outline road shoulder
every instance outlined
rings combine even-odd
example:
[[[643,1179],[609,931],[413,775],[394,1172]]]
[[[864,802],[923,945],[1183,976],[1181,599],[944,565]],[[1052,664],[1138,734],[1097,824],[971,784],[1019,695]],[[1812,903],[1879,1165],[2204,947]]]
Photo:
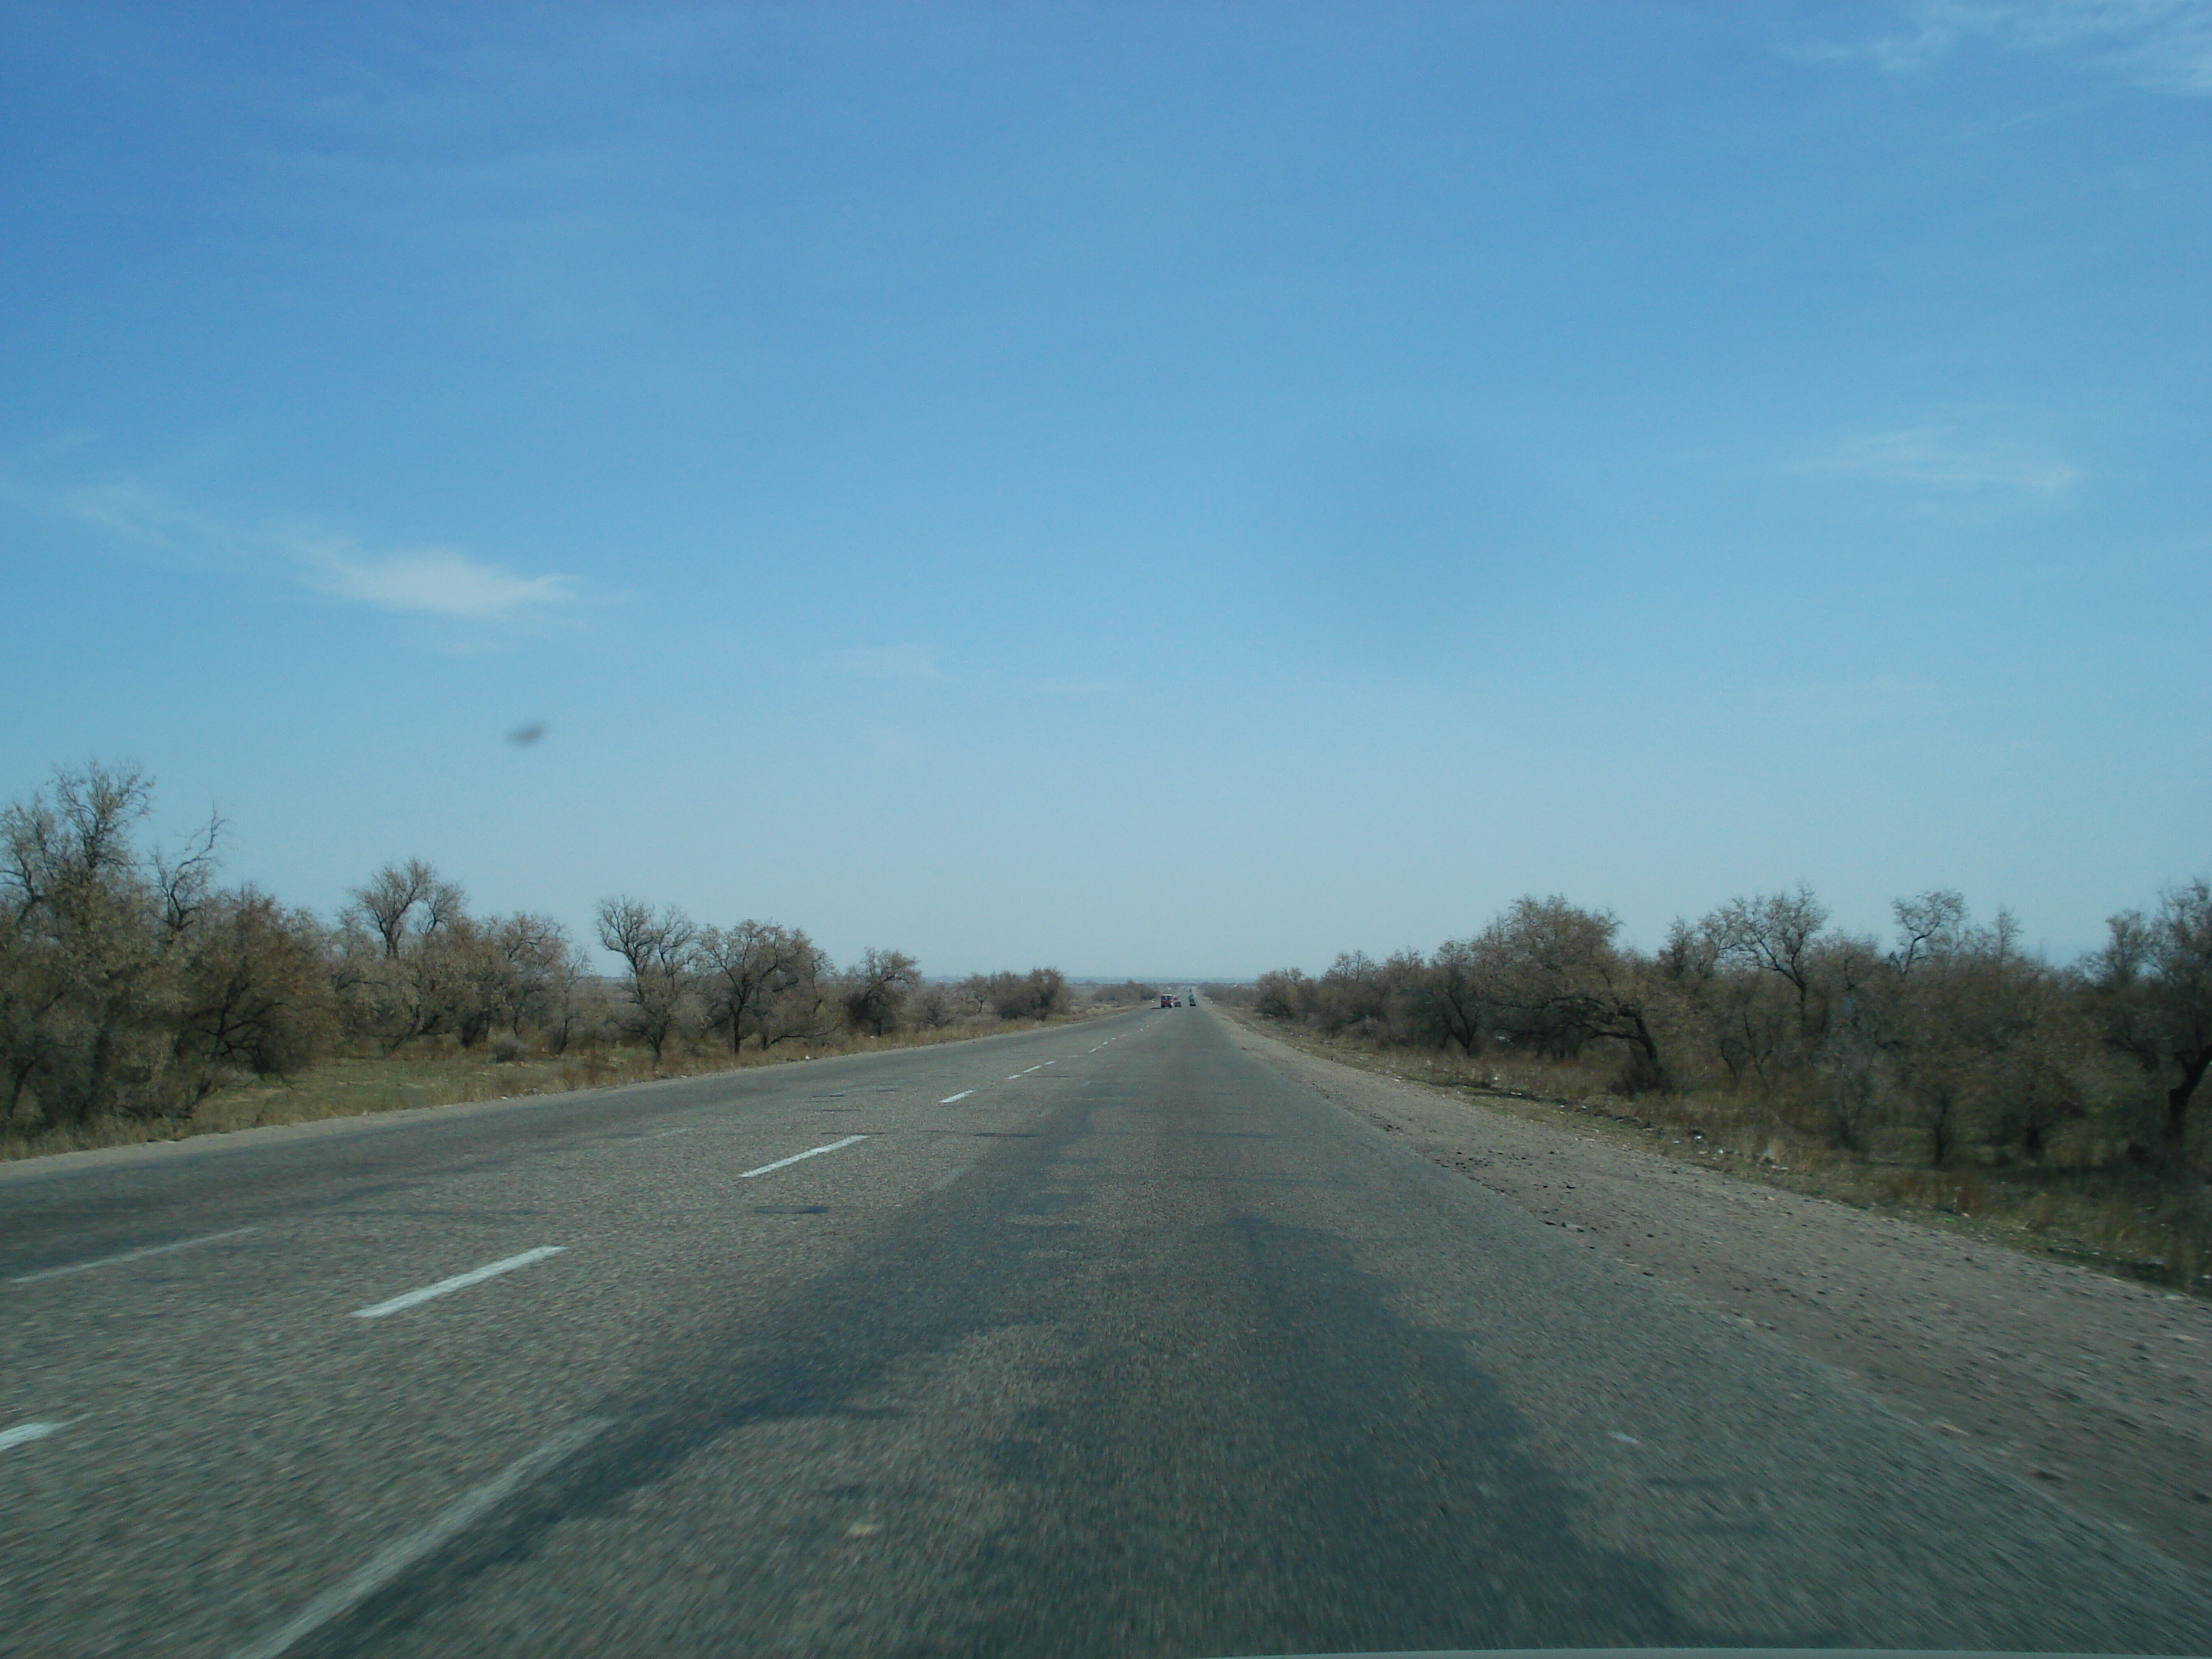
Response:
[[[0,1158],[0,1187],[89,1170],[108,1172],[151,1164],[155,1166],[292,1142],[380,1133],[419,1125],[458,1122],[470,1118],[572,1107],[586,1101],[608,1101],[700,1085],[788,1081],[803,1065],[812,1077],[896,1055],[962,1048],[1062,1031],[1133,1011],[1118,1008],[1008,1030],[990,1030],[923,1043],[899,1043],[815,1056],[797,1055],[770,1064],[730,1065],[575,1089],[555,1089],[339,1113],[109,1146]]]
[[[1259,1060],[1533,1215],[1715,1309],[1860,1377],[1869,1389],[1998,1466],[2035,1480],[2060,1502],[2120,1525],[2181,1562],[2212,1570],[2212,1305],[1840,1204],[1752,1183],[1492,1111],[1459,1095],[1355,1069],[1290,1046],[1237,1019],[1224,1019],[1236,1043]]]

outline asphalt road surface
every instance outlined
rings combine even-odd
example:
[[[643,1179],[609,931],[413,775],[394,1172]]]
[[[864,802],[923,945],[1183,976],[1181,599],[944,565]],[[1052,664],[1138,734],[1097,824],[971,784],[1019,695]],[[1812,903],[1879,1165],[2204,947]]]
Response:
[[[1241,1054],[1205,1008],[1147,1011],[1030,1035],[437,1114],[240,1137],[0,1172],[0,1649],[44,1655],[769,1655],[1208,1656],[1485,1647],[1749,1645],[2212,1653],[2212,1583],[1889,1413],[1846,1379],[1601,1258]]]

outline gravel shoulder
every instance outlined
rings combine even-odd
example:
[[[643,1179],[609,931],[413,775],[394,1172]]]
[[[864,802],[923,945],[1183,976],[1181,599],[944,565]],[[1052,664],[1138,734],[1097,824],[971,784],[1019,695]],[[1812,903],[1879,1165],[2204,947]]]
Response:
[[[1519,1207],[1685,1294],[1858,1377],[1870,1390],[1997,1467],[2038,1481],[2060,1503],[2119,1526],[2183,1563],[2212,1569],[2212,1305],[1842,1204],[1770,1188],[1492,1110],[1456,1094],[1350,1067],[1289,1045],[1233,1018],[1224,1021],[1239,1048]]]

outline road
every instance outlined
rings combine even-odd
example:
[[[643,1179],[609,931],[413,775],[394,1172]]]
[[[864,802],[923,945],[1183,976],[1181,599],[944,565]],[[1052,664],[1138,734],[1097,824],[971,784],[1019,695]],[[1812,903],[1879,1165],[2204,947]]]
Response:
[[[1925,1432],[1830,1371],[1577,1245],[1243,1054],[1204,1007],[1141,1012],[1032,1034],[295,1133],[270,1132],[0,1172],[0,1649],[48,1656],[880,1655],[1197,1656],[1488,1647],[1753,1645],[2212,1653],[2212,1583]]]

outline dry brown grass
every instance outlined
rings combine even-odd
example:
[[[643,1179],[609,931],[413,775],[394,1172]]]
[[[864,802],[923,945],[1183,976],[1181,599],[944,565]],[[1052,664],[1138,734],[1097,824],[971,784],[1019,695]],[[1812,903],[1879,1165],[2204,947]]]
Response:
[[[554,1093],[806,1061],[842,1054],[944,1044],[991,1035],[1038,1029],[1048,1021],[994,1021],[872,1036],[845,1034],[732,1055],[726,1048],[703,1046],[666,1053],[658,1066],[642,1047],[591,1045],[560,1055],[524,1054],[507,1060],[493,1058],[494,1042],[465,1054],[452,1048],[383,1058],[354,1057],[329,1060],[285,1080],[246,1079],[209,1096],[188,1118],[176,1121],[105,1119],[78,1127],[0,1127],[0,1162],[99,1148],[181,1139],[259,1127],[296,1124],[388,1111]],[[1110,1007],[1081,1009],[1049,1024],[1060,1024],[1120,1011]]]
[[[2067,1260],[2121,1277],[2212,1296],[2212,1191],[2203,1180],[2161,1180],[2150,1172],[2081,1164],[1932,1169],[1912,1162],[1898,1142],[1861,1156],[1832,1145],[1801,1103],[1732,1091],[1708,1090],[1626,1098],[1611,1091],[1617,1060],[1484,1055],[1470,1060],[1452,1054],[1385,1048],[1357,1039],[1324,1037],[1313,1030],[1218,1004],[1220,1010],[1310,1052],[1385,1075],[1449,1090],[1493,1109],[1788,1189],[1965,1229],[2014,1249]]]

